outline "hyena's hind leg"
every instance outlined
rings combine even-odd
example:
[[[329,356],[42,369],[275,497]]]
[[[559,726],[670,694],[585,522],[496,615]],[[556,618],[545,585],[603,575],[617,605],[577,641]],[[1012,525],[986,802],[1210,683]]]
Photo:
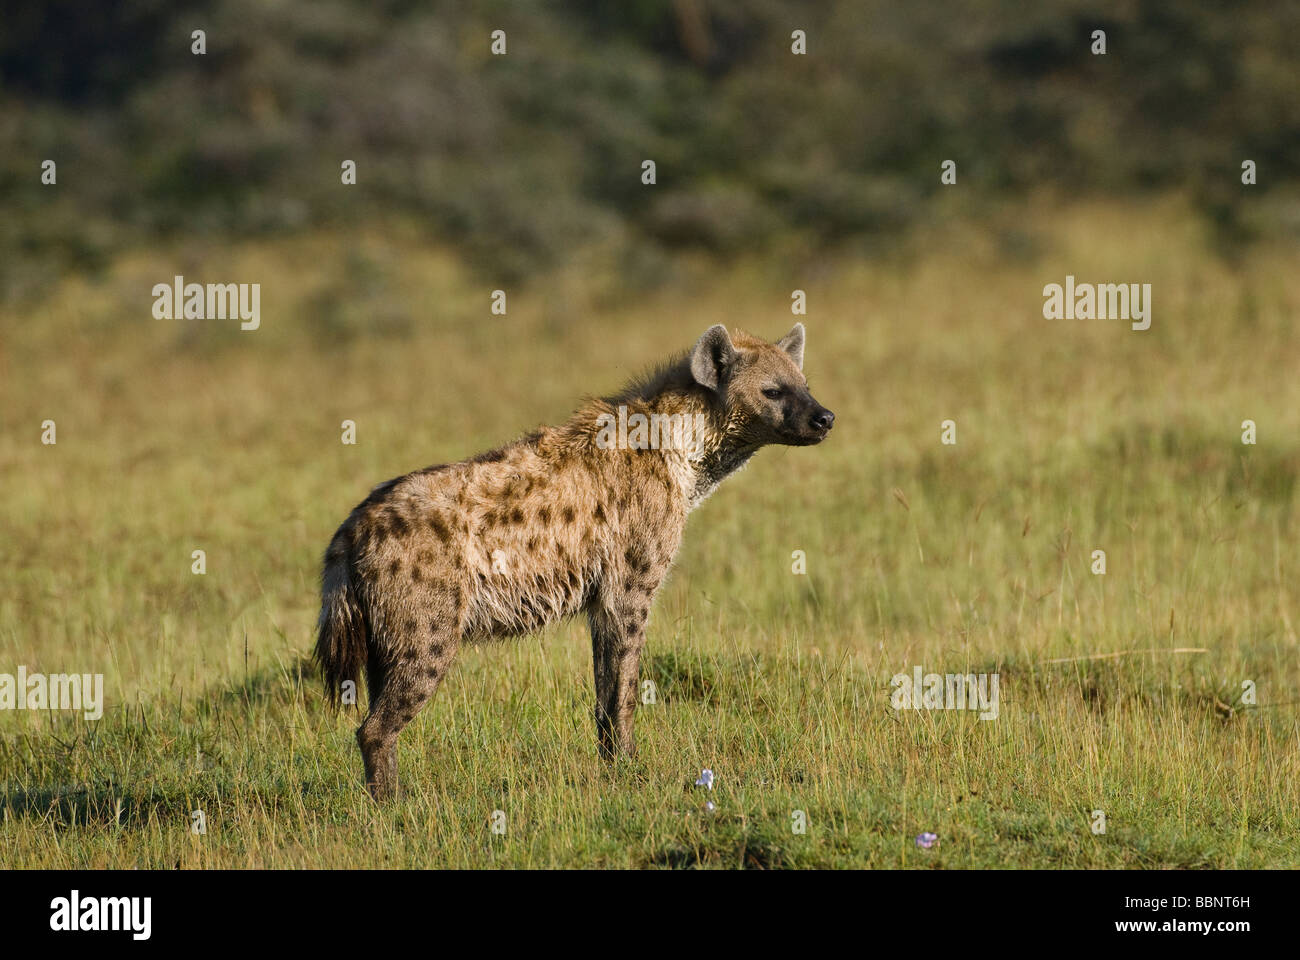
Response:
[[[398,786],[396,742],[399,734],[431,698],[454,658],[459,639],[455,629],[434,624],[421,635],[408,637],[402,645],[385,657],[372,653],[368,664],[369,712],[356,734],[363,759],[367,787],[375,800],[383,800],[394,796]]]

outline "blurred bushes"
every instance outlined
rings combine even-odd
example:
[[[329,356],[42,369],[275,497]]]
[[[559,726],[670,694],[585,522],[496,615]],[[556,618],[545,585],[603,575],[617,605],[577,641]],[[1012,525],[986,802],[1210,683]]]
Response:
[[[958,161],[958,183],[986,200],[1041,185],[1070,191],[1184,189],[1232,244],[1247,240],[1277,220],[1299,223],[1294,187],[1274,195],[1272,219],[1259,200],[1296,175],[1300,120],[1295,108],[1300,6],[1283,0],[1226,6],[1203,0],[1026,4],[1004,0],[899,3],[825,0],[793,5],[767,0],[672,0],[440,3],[435,12],[408,0],[126,0],[112,5],[48,0],[6,10],[0,41],[0,197],[0,282],[11,296],[32,291],[57,266],[92,269],[121,244],[182,235],[250,235],[399,214],[417,220],[502,281],[518,279],[591,243],[665,248],[698,246],[725,253],[778,246],[790,232],[823,243],[899,229],[923,213],[937,190],[942,159]],[[1260,182],[1244,203],[1239,164],[1248,157],[1259,164]],[[40,162],[58,162],[58,187],[40,186]],[[489,55],[489,33],[507,31],[508,55]],[[358,186],[340,186],[342,160],[357,161]],[[1107,30],[1107,56],[1089,53],[1091,30]],[[790,32],[807,31],[808,56],[792,56]],[[641,186],[640,164],[657,162],[658,185]],[[207,31],[207,55],[189,52],[194,29]]]

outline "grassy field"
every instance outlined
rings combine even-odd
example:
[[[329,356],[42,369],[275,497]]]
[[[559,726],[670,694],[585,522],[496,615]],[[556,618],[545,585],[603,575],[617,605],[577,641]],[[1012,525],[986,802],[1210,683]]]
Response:
[[[770,261],[606,263],[599,252],[509,295],[507,316],[489,314],[490,280],[465,273],[449,250],[418,245],[402,224],[243,245],[125,251],[101,277],[66,282],[37,308],[7,312],[0,327],[0,671],[103,672],[108,706],[97,723],[64,713],[0,712],[0,865],[7,867],[1300,867],[1300,665],[1295,578],[1300,427],[1300,256],[1268,247],[1226,264],[1179,201],[1063,204],[1040,198],[977,230],[938,219],[884,254],[819,257],[795,248]],[[808,381],[838,421],[822,447],[766,450],[695,513],[673,575],[653,608],[643,674],[657,683],[658,701],[637,710],[639,757],[606,771],[595,753],[589,641],[581,621],[515,642],[465,649],[437,696],[401,737],[402,799],[381,809],[364,792],[352,716],[327,711],[310,665],[321,553],[336,526],[376,482],[428,464],[465,457],[567,413],[583,392],[604,392],[720,321],[775,339],[789,329],[791,289],[808,291]],[[262,283],[262,329],[242,334],[236,322],[153,320],[150,288],[172,278]],[[929,672],[998,672],[1002,704],[993,722],[959,711],[892,711],[889,678],[919,665]],[[1044,321],[1041,289],[1065,279],[1153,284],[1152,329],[1135,333],[1124,320]],[[57,445],[40,444],[42,420],[57,421]],[[692,785],[705,766],[718,777],[712,793]],[[342,420],[357,422],[357,445],[340,443]],[[957,422],[957,444],[939,443],[944,419]],[[1257,422],[1258,444],[1240,442],[1245,419]],[[193,550],[206,551],[207,574],[191,574]],[[1107,574],[1090,572],[1095,549],[1106,550]],[[806,552],[807,575],[791,574],[794,550]],[[1091,832],[1091,811],[1105,810],[1106,834]],[[606,281],[620,266],[641,288]],[[923,830],[940,837],[928,851],[912,841]],[[792,832],[793,810],[806,812],[806,834]],[[190,831],[194,810],[204,811],[206,835]]]

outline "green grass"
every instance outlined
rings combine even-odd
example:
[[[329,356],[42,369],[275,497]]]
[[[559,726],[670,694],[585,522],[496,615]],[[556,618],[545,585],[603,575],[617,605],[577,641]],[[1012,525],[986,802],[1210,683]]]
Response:
[[[1295,252],[1263,249],[1233,266],[1214,258],[1180,203],[1059,205],[1040,199],[977,231],[948,225],[912,237],[888,258],[659,264],[659,292],[627,293],[599,253],[510,295],[507,317],[488,314],[491,281],[468,275],[446,251],[419,246],[401,225],[240,247],[126,252],[99,278],[67,282],[52,300],[4,315],[0,330],[0,545],[0,671],[103,672],[108,709],[94,724],[71,715],[0,711],[0,865],[30,867],[683,867],[1283,867],[1300,865],[1299,663],[1293,590],[1300,441],[1300,273]],[[588,636],[578,621],[519,641],[464,650],[446,683],[401,737],[402,798],[377,808],[363,791],[352,716],[328,712],[309,664],[320,558],[331,532],[374,483],[426,464],[464,457],[568,412],[582,391],[603,392],[721,320],[773,338],[787,331],[791,288],[809,291],[807,370],[815,395],[838,413],[833,439],[818,448],[766,450],[695,513],[673,574],[653,609],[643,676],[656,681],[657,702],[637,710],[638,757],[606,770],[595,754]],[[150,317],[150,287],[173,276],[263,283],[261,331],[205,320],[192,329]],[[1137,334],[1123,321],[1043,321],[1040,289],[1065,277],[1154,284],[1153,328]],[[1001,716],[890,710],[890,677],[919,665],[932,672],[999,672]],[[1046,661],[1175,646],[1208,652]],[[958,422],[958,445],[940,445],[940,421]],[[358,446],[339,443],[341,420],[357,421]],[[1241,445],[1241,420],[1258,422],[1259,445]],[[57,446],[39,444],[43,419],[57,420]],[[718,775],[712,794],[692,785],[704,766]],[[190,574],[192,550],[207,551],[207,575]],[[1107,575],[1090,573],[1092,550],[1107,551]],[[791,574],[792,551],[806,551],[807,575]],[[1090,832],[1092,810],[1106,811],[1106,835]],[[917,850],[914,835],[937,832],[939,847]],[[1240,703],[1243,679],[1256,683],[1257,704]],[[207,834],[190,832],[192,810],[205,812]],[[791,832],[792,810],[806,812],[807,834]],[[491,831],[495,809],[506,813],[506,834]]]

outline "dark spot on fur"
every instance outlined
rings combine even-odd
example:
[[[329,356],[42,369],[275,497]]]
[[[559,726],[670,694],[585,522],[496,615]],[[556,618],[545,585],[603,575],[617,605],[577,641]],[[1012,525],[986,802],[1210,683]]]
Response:
[[[570,506],[563,507],[563,514],[564,522],[568,524],[573,524],[575,517],[575,510]]]
[[[529,538],[526,545],[527,552],[535,552],[538,545],[538,538],[534,536]]]
[[[524,514],[520,508],[515,508],[510,515],[510,521],[514,524],[521,524],[524,520]]]
[[[599,522],[606,522],[607,517],[602,503],[597,503],[594,513],[594,518]]]
[[[411,569],[411,579],[413,583],[420,583],[422,579],[422,573],[420,567],[417,565],[413,565]]]
[[[429,520],[429,525],[441,542],[448,543],[451,537],[451,532],[440,514],[433,514]]]
[[[389,571],[390,575],[395,575],[400,571],[401,564],[399,559],[393,559],[389,566]]]
[[[409,531],[409,527],[405,518],[394,510],[389,512],[389,534],[395,538],[404,537]]]
[[[544,506],[539,510],[538,515],[539,521],[543,524],[549,524],[550,520],[550,512],[549,507]]]
[[[438,668],[435,666],[431,666],[427,668],[426,673],[427,677],[431,679],[436,679],[438,675]]]

